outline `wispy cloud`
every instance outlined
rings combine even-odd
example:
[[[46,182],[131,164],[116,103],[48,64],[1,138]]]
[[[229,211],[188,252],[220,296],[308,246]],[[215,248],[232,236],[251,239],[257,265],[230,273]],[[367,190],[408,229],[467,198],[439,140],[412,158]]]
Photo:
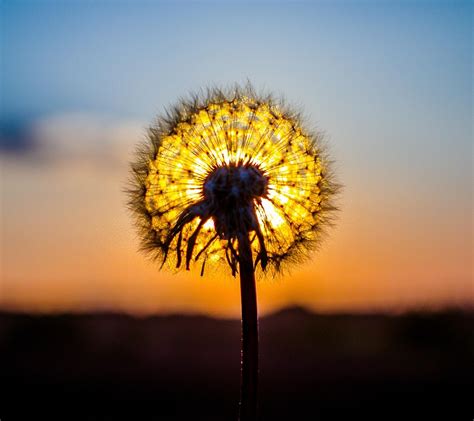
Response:
[[[15,153],[3,153],[3,158],[20,165],[24,163],[30,166],[40,166],[72,168],[81,167],[85,169],[97,171],[109,171],[115,168],[123,168],[136,144],[144,137],[146,126],[144,122],[133,120],[124,120],[88,113],[77,112],[52,115],[34,121],[26,125],[21,130],[17,130],[9,137],[10,150]],[[15,148],[15,144],[24,146]]]

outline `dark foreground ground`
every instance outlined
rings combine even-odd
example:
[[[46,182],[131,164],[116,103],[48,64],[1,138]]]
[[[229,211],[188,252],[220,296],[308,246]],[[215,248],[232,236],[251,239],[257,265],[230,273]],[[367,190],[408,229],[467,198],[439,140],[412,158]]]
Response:
[[[239,385],[240,321],[188,316],[174,316],[137,319],[121,315],[33,316],[0,313],[0,420],[237,420]],[[395,317],[376,315],[355,315],[326,316],[312,314],[300,309],[289,309],[262,319],[260,325],[261,349],[260,420],[369,419],[472,420],[474,415],[474,323],[474,313],[446,312],[431,314],[412,314]]]

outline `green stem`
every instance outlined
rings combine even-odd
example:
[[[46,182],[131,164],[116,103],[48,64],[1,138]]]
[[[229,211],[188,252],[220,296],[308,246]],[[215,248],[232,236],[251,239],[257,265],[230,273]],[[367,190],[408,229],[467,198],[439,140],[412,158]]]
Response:
[[[238,242],[240,282],[241,290],[242,322],[241,378],[240,414],[239,421],[255,421],[257,417],[258,353],[258,321],[256,289],[252,252],[248,234],[239,237]]]

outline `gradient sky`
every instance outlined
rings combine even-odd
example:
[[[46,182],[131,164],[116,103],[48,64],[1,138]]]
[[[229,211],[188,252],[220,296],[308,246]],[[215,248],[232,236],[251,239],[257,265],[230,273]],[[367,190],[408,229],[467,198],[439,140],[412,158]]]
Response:
[[[1,117],[2,141],[0,150],[2,209],[0,307],[30,311],[79,311],[106,309],[143,314],[158,312],[200,312],[224,316],[237,316],[240,310],[238,281],[211,273],[201,279],[197,273],[172,274],[160,271],[137,252],[137,240],[125,203],[124,189],[133,148],[155,116],[181,96],[208,85],[250,81],[257,87],[284,95],[289,102],[304,109],[309,125],[325,130],[339,179],[344,185],[338,222],[320,251],[308,263],[279,278],[258,281],[259,302],[262,312],[297,303],[320,311],[391,310],[473,304],[472,133],[472,2],[361,2],[180,2],[5,1],[1,3]]]

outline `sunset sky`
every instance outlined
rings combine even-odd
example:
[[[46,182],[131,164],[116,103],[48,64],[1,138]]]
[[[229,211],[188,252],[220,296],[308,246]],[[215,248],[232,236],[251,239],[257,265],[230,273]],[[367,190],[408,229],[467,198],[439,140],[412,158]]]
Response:
[[[138,242],[123,192],[128,178],[128,166],[135,146],[155,117],[178,98],[206,86],[251,81],[256,88],[281,94],[291,103],[304,110],[308,124],[325,131],[339,181],[344,185],[337,223],[319,251],[307,263],[276,279],[266,277],[258,282],[258,301],[263,314],[295,303],[319,311],[386,311],[474,304],[472,190],[472,2],[395,1],[287,2],[7,1],[1,2],[1,115],[1,247],[0,309],[31,311],[75,311],[110,310],[141,314],[170,312],[205,313],[220,316],[240,315],[239,283],[229,275],[210,271],[202,279],[197,272],[164,273],[137,251]]]

